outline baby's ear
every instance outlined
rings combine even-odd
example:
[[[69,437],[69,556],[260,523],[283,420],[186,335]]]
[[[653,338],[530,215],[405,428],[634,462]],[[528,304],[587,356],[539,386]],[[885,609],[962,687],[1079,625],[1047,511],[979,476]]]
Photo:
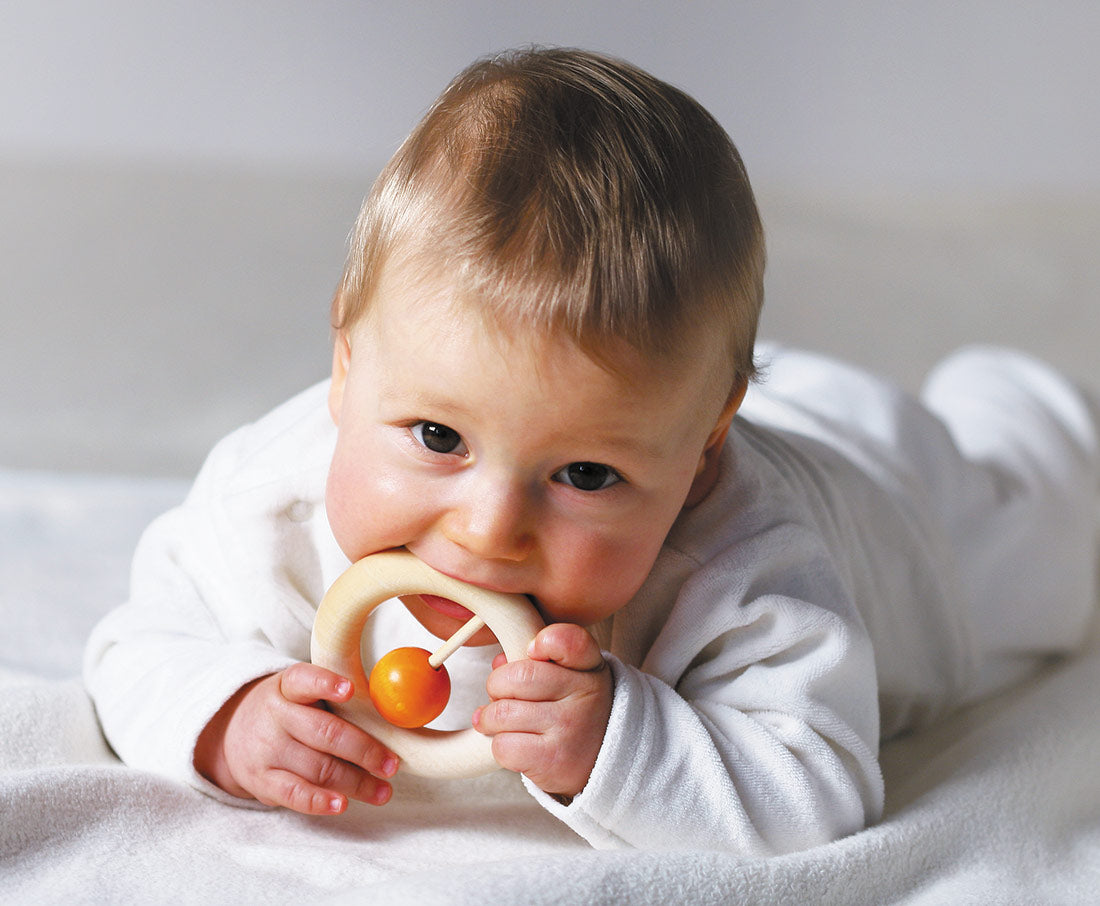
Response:
[[[740,407],[746,394],[748,386],[748,379],[741,378],[730,394],[719,415],[714,428],[708,438],[703,455],[707,455],[713,451],[713,456],[717,456],[724,442],[733,419]]]
[[[719,414],[713,429],[707,439],[696,470],[696,475],[685,502],[685,506],[693,506],[702,500],[709,492],[717,479],[718,471],[718,460],[733,419],[742,403],[748,387],[747,380],[742,379],[731,393]]]
[[[339,425],[339,418],[341,410],[344,391],[350,366],[350,343],[346,333],[340,330],[336,336],[334,343],[332,371],[332,375],[328,397],[328,405],[331,417],[335,425]]]

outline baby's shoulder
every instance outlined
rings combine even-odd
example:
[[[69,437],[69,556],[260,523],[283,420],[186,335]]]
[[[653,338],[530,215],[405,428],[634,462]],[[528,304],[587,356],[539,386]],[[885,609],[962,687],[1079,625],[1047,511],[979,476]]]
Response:
[[[255,421],[242,426],[219,441],[208,456],[196,482],[196,488],[216,489],[218,495],[234,495],[272,484],[287,476],[327,469],[335,442],[335,429],[328,411],[327,400],[329,382],[325,380],[306,389],[273,409]]]

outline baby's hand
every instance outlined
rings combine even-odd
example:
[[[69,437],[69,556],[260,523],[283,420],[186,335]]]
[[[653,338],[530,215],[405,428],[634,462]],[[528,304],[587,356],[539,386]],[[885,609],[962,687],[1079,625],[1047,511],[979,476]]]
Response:
[[[572,797],[584,789],[595,763],[611,712],[613,689],[611,672],[592,636],[583,627],[559,622],[543,628],[530,645],[528,659],[509,662],[496,661],[486,687],[492,701],[474,714],[474,727],[483,734],[493,737],[493,755],[501,767],[524,774],[544,792]]]
[[[388,801],[393,790],[383,778],[394,776],[398,759],[364,730],[323,709],[322,702],[344,703],[352,697],[352,682],[330,671],[312,664],[300,663],[244,686],[218,713],[201,733],[194,757],[196,769],[228,793],[312,815],[338,814],[346,809],[349,798],[380,805]]]

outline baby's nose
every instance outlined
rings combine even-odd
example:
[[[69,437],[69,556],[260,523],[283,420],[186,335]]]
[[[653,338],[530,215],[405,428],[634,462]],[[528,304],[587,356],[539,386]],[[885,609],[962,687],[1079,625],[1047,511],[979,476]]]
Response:
[[[444,526],[444,531],[449,540],[479,558],[521,561],[529,554],[534,544],[529,514],[530,508],[525,499],[525,495],[518,491],[503,492],[499,490],[489,493],[473,493],[450,512]]]

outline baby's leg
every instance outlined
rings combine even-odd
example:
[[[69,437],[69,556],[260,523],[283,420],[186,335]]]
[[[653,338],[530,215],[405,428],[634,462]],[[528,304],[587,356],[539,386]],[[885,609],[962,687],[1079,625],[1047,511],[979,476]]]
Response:
[[[1098,496],[1100,492],[1100,430],[1095,407],[1074,385],[1049,367],[1025,355],[1004,349],[974,348],[957,353],[931,372],[922,395],[924,403],[944,421],[964,457],[984,467],[971,473],[965,495],[967,512],[959,514],[956,537],[961,573],[972,594],[976,638],[986,654],[986,686],[996,685],[995,674],[1010,675],[1013,664],[1039,653],[1073,649],[1079,644],[1090,623],[1096,600]]]

